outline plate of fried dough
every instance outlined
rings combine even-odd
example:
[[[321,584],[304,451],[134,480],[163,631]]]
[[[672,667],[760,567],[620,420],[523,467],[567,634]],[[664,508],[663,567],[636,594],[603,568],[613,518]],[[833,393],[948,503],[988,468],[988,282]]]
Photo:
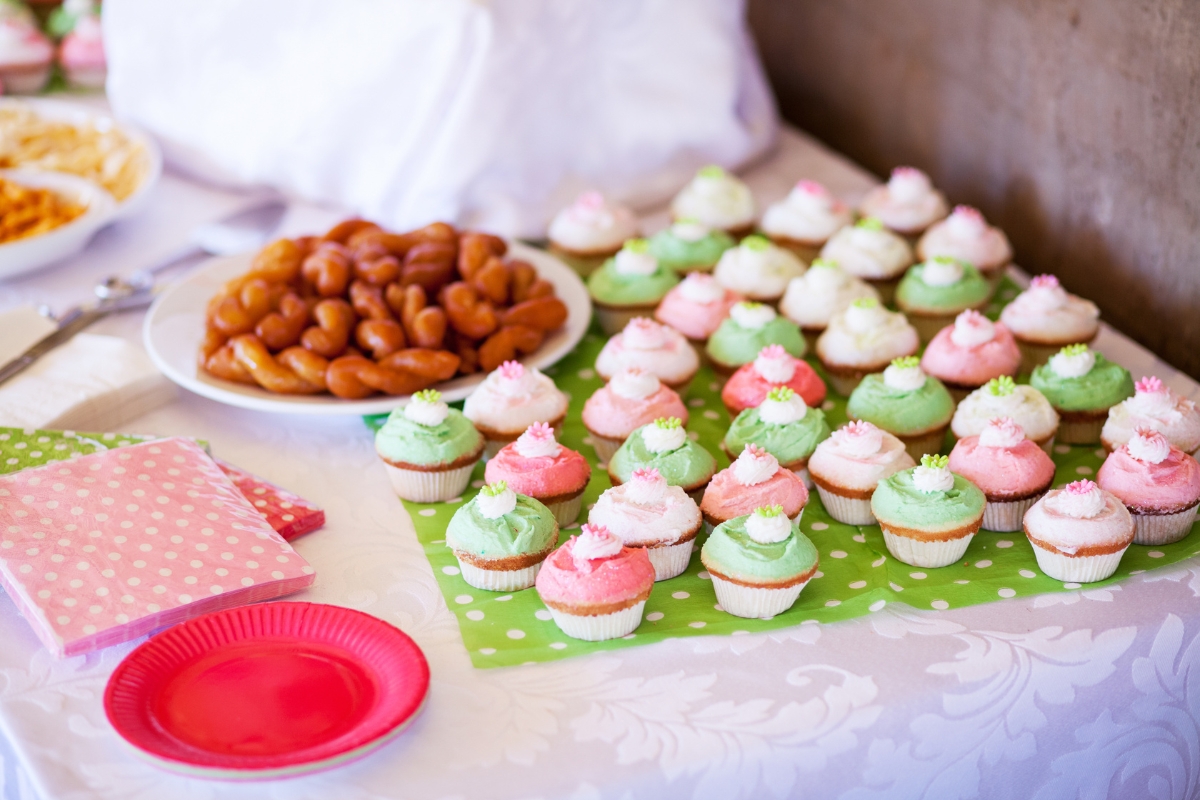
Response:
[[[385,413],[402,404],[416,391],[435,387],[448,402],[467,397],[487,373],[509,359],[543,369],[566,355],[584,336],[592,311],[586,288],[573,270],[546,252],[484,233],[457,230],[444,222],[398,234],[357,218],[340,223],[323,234],[276,240],[258,252],[212,259],[163,292],[146,315],[143,337],[150,357],[169,379],[194,393],[237,407],[280,413],[336,415]]]

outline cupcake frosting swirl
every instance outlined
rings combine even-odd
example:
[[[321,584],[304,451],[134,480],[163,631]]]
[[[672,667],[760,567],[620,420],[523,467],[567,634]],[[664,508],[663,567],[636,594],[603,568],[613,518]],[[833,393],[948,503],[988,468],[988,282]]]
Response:
[[[912,468],[915,464],[902,442],[894,436],[865,421],[852,421],[819,444],[809,461],[808,468],[814,480],[857,491],[871,490],[883,479],[899,471]]]
[[[1042,275],[1033,279],[1029,287],[1004,308],[999,319],[1019,337],[1034,342],[1056,343],[1089,341],[1096,335],[1099,325],[1099,309],[1094,303],[1067,293],[1053,275]]]
[[[764,237],[755,235],[748,237],[739,245],[724,252],[714,270],[714,276],[721,285],[747,297],[759,299],[773,299],[781,296],[790,280],[803,274],[805,268],[802,262],[791,252],[772,243]]]
[[[1024,527],[1031,536],[1045,542],[1066,553],[1076,553],[1080,548],[1091,546],[1128,545],[1133,539],[1134,525],[1129,512],[1116,496],[1100,489],[1092,481],[1078,481],[1060,489],[1051,490],[1028,511],[1024,519]]]
[[[565,249],[581,253],[610,252],[620,247],[623,242],[637,235],[639,226],[635,215],[627,207],[610,203],[598,191],[587,191],[580,195],[573,204],[560,211],[551,222],[548,233],[549,239]]]
[[[775,238],[783,238],[808,243],[823,243],[839,229],[850,223],[852,216],[850,208],[836,198],[822,184],[809,180],[800,180],[783,200],[768,207],[762,218],[761,227],[764,232]]]
[[[1082,345],[1074,345],[1065,348],[1048,363],[1037,367],[1030,378],[1030,385],[1044,394],[1056,408],[1068,411],[1106,410],[1135,394],[1131,375],[1126,369]]]
[[[452,549],[491,559],[538,553],[549,549],[557,540],[558,528],[553,515],[542,503],[528,496],[515,494],[508,488],[502,485],[490,487],[496,492],[491,496],[482,492],[455,512],[446,530],[446,544]]]
[[[1044,395],[1032,386],[1015,384],[1010,377],[1001,377],[990,381],[984,386],[968,395],[958,406],[951,423],[952,430],[958,438],[979,435],[991,419],[998,417],[1010,417],[1022,427],[1028,437],[1039,442],[1047,439],[1057,431],[1059,420],[1058,414]]]
[[[972,207],[959,204],[948,217],[930,226],[918,244],[918,252],[923,259],[946,256],[972,264],[985,271],[1008,265],[1012,258],[1011,246],[1005,234],[998,228],[989,226],[980,212]]]
[[[866,219],[852,226],[847,226],[835,233],[823,247],[820,253],[821,258],[835,262],[848,273],[859,278],[881,280],[895,278],[914,263],[914,255],[907,241],[883,227],[878,220]]]
[[[589,514],[589,521],[606,527],[623,541],[627,547],[677,543],[685,534],[695,532],[701,524],[701,513],[695,502],[678,486],[669,486],[655,468],[635,470],[629,482],[606,490],[599,498]]]
[[[752,514],[734,518],[717,526],[703,547],[701,557],[705,567],[731,579],[755,584],[786,583],[814,572],[818,565],[818,555],[815,547],[794,523],[789,523],[787,536],[779,541],[761,542],[752,537],[748,529]]]
[[[534,368],[526,367],[515,361],[508,361],[493,371],[465,401],[463,413],[472,421],[485,427],[506,432],[520,432],[535,422],[554,422],[566,414],[568,402],[566,395],[559,390],[551,379]]]
[[[888,227],[898,231],[917,233],[946,216],[948,208],[944,196],[934,188],[928,176],[918,169],[911,167],[897,167],[892,172],[888,182],[871,190],[863,200],[860,210],[864,215],[878,218]]]
[[[622,370],[629,368],[639,368],[655,375],[664,382],[678,384],[691,377],[698,370],[699,362],[697,354],[681,333],[669,327],[644,318],[634,318],[622,332],[610,338],[597,358],[596,371],[603,377],[610,378]]]
[[[804,274],[791,280],[780,303],[780,311],[803,328],[817,329],[825,327],[833,315],[847,309],[855,300],[868,297],[878,300],[879,296],[875,289],[865,282],[851,275],[832,262],[818,258]]]
[[[748,187],[739,179],[717,166],[709,166],[701,169],[692,180],[672,201],[672,214],[675,219],[692,219],[713,228],[728,230],[743,227],[753,222],[756,210],[753,197]]]
[[[1111,408],[1102,432],[1102,439],[1110,448],[1129,441],[1135,430],[1143,427],[1162,432],[1169,442],[1187,453],[1194,453],[1200,446],[1200,411],[1194,403],[1176,394],[1156,377],[1150,376],[1135,383],[1135,395]]]
[[[919,336],[903,314],[889,311],[871,299],[857,300],[845,311],[834,316],[817,343],[817,351],[823,362],[849,366],[874,367],[898,357],[915,353],[919,346]]]
[[[1171,445],[1161,433],[1147,429],[1139,429],[1126,445],[1119,447],[1110,454],[1097,473],[1097,483],[1103,489],[1113,494],[1130,509],[1172,513],[1182,511],[1200,501],[1200,463],[1178,448]]]

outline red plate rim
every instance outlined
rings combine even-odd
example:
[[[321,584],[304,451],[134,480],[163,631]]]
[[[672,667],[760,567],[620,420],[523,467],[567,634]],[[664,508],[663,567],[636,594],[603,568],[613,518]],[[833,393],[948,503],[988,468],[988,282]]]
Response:
[[[429,686],[429,668],[422,651],[410,637],[393,626],[368,614],[339,606],[300,602],[273,602],[228,609],[199,616],[156,635],[131,652],[114,671],[107,684],[104,697],[105,715],[120,737],[153,761],[169,768],[173,763],[189,774],[208,772],[230,777],[258,773],[294,773],[299,767],[343,764],[351,754],[369,752],[372,746],[406,723],[421,709]],[[230,754],[204,749],[173,735],[156,721],[152,710],[159,691],[171,677],[217,647],[277,636],[300,637],[357,663],[375,679],[375,701],[355,726],[327,741],[290,752],[266,754]]]

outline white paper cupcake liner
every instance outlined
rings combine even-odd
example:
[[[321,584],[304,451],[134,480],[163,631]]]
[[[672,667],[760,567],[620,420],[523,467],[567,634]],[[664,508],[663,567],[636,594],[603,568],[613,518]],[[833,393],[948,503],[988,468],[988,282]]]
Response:
[[[1023,530],[1023,519],[1025,514],[1043,494],[1039,494],[1034,497],[1011,501],[988,501],[985,507],[982,525],[983,529],[996,532],[1011,532]]]
[[[461,496],[468,486],[475,464],[442,471],[428,471],[410,470],[399,468],[385,462],[385,467],[394,490],[399,497],[404,500],[423,503],[442,502]]]
[[[645,601],[641,601],[630,607],[607,615],[590,616],[576,615],[549,608],[554,621],[563,633],[572,638],[588,641],[602,641],[621,637],[633,632],[641,623]]]
[[[817,490],[825,509],[836,521],[846,524],[859,526],[876,524],[876,520],[871,510],[871,498],[862,499],[852,498],[838,495],[818,485]]]
[[[581,493],[576,497],[568,500],[545,504],[554,516],[559,527],[562,528],[574,524],[577,520],[582,506],[583,494]]]
[[[718,602],[723,610],[732,615],[743,618],[768,619],[786,611],[793,605],[807,581],[788,587],[751,587],[733,583],[712,574],[712,581]]]
[[[928,568],[937,568],[947,566],[958,561],[962,558],[975,534],[971,533],[959,538],[946,541],[923,541],[889,532],[886,526],[882,526],[885,543],[890,553],[898,560],[912,566]]]
[[[645,548],[650,561],[655,570],[655,581],[662,581],[676,577],[684,572],[689,565],[694,543],[694,539],[671,545]]]
[[[1162,545],[1176,542],[1187,536],[1196,520],[1198,506],[1194,505],[1184,511],[1168,515],[1152,515],[1132,514],[1135,525],[1134,543],[1141,545]]]
[[[1093,556],[1070,556],[1047,550],[1035,543],[1031,542],[1040,570],[1049,577],[1065,582],[1087,583],[1103,580],[1114,574],[1127,547],[1113,553]]]
[[[1059,442],[1064,444],[1085,445],[1100,444],[1101,433],[1106,417],[1102,416],[1097,420],[1072,422],[1064,419],[1060,420],[1060,424],[1056,435]]]
[[[462,578],[472,587],[488,591],[503,592],[522,590],[533,586],[543,562],[515,570],[493,570],[482,568],[458,559]]]
[[[606,465],[624,442],[624,439],[617,439],[602,437],[589,432],[593,447],[598,461],[602,464]]]

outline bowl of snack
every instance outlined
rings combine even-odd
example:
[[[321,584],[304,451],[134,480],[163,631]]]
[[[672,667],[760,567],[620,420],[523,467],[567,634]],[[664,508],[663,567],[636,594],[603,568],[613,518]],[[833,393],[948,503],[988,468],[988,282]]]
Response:
[[[340,223],[321,235],[279,239],[256,253],[212,259],[164,292],[147,314],[143,335],[149,355],[169,379],[197,394],[235,406],[266,411],[327,415],[384,413],[403,403],[415,392],[434,386],[449,401],[465,398],[486,374],[510,359],[541,368],[556,362],[580,341],[590,321],[591,307],[585,286],[570,268],[544,251],[484,233],[457,230],[444,222],[397,234],[357,218]]]
[[[65,173],[12,170],[0,170],[0,279],[12,277],[64,258],[81,250],[96,231],[112,219],[116,210],[115,200],[108,192],[87,180]]]

